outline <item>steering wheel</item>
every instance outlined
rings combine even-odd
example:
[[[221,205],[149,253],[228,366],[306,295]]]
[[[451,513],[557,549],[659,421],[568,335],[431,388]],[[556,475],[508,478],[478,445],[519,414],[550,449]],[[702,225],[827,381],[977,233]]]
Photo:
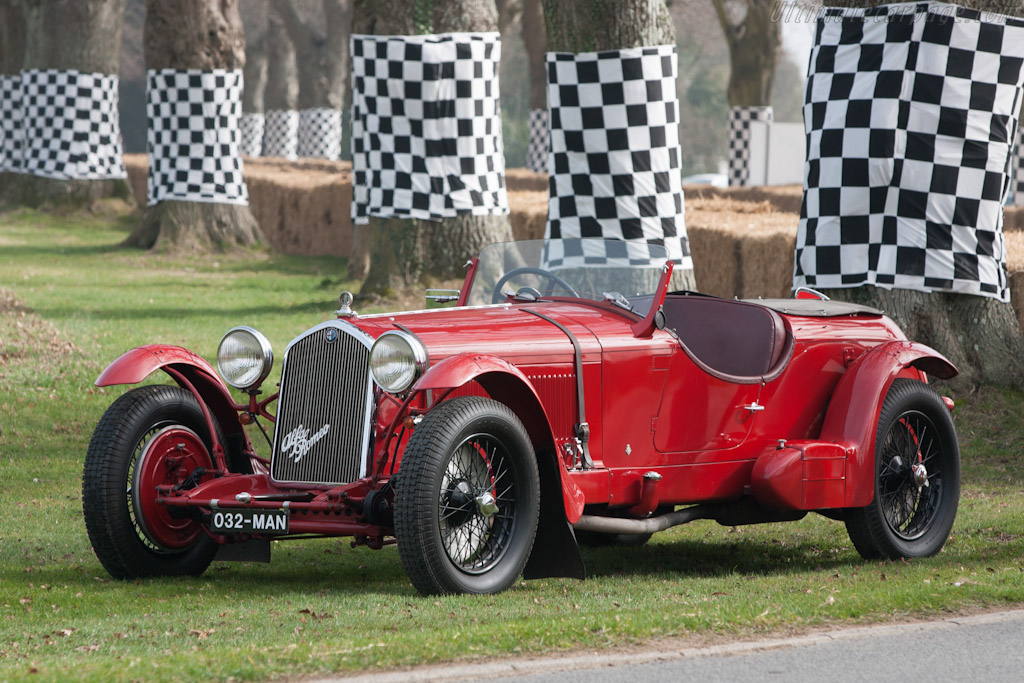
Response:
[[[504,274],[495,285],[492,295],[492,303],[500,303],[504,298],[502,291],[502,286],[512,278],[521,275],[536,275],[546,279],[549,285],[558,285],[558,287],[566,291],[573,297],[580,298],[580,295],[567,283],[556,275],[544,269],[533,267],[518,267]],[[546,292],[550,294],[553,288],[549,286]]]

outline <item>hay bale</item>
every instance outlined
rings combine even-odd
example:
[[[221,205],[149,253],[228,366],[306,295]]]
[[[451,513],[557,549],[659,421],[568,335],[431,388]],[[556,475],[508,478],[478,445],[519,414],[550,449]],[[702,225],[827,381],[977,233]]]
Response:
[[[768,202],[774,210],[779,212],[799,214],[802,202],[803,194],[802,186],[795,185],[752,187],[717,188],[707,185],[683,185],[685,199],[688,205],[691,199],[720,199],[733,200],[738,202],[753,203]]]
[[[548,193],[546,189],[542,191],[509,191],[510,219],[513,235],[515,240],[543,239],[545,233],[548,207]]]
[[[540,173],[529,170],[525,168],[506,168],[505,175],[507,189],[510,193],[514,191],[540,191],[547,193],[549,189],[548,175],[545,173]]]
[[[294,169],[286,165],[252,161],[245,165],[245,177],[249,192],[250,208],[271,247],[285,253],[346,256],[350,253],[352,241],[351,204],[351,166],[336,162],[319,162],[302,170]]]
[[[695,268],[696,283],[700,291],[718,296],[747,298],[788,296],[791,290],[794,247],[798,218],[796,214],[773,211],[766,201],[747,203],[731,199],[704,199],[687,202],[686,221]]]

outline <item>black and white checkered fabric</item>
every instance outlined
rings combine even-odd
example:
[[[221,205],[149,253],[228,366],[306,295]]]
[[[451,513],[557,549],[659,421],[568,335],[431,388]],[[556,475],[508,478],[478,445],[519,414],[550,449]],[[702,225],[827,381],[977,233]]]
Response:
[[[297,152],[299,158],[321,158],[335,161],[340,158],[342,138],[342,113],[340,109],[324,108],[313,108],[300,111]]]
[[[805,93],[804,119],[808,140],[804,198],[795,251],[794,286],[853,287],[868,284],[889,288],[955,292],[1009,299],[1005,261],[1002,202],[1008,191],[1011,144],[1017,130],[1024,74],[1024,21],[936,3],[883,6],[865,10],[823,9],[819,15]]]
[[[1014,192],[1014,205],[1019,206],[1024,206],[1024,126],[1018,125],[1018,129],[1016,143],[1016,149],[1014,155],[1014,171],[1012,177]]]
[[[242,172],[240,120],[241,114],[242,70],[188,70],[164,69],[147,71],[147,101],[149,166],[148,205],[170,200],[247,205],[248,195]]]
[[[749,184],[750,172],[750,125],[754,120],[769,123],[773,121],[773,108],[769,106],[748,106],[746,107],[730,107],[728,114],[728,186],[744,187]]]
[[[247,112],[242,114],[240,121],[241,139],[241,152],[243,156],[253,157],[257,157],[261,156],[263,148],[263,141],[265,125],[265,117],[263,113],[255,113]]]
[[[118,76],[84,73],[73,70],[23,70],[20,77],[21,134],[23,141],[21,149],[20,172],[55,179],[106,179],[125,178],[118,113]]]
[[[548,173],[549,144],[548,113],[546,109],[530,109],[528,113],[528,146],[526,160],[526,166],[530,171]]]
[[[10,75],[0,75],[0,172],[20,172],[21,150],[23,138],[21,127],[22,117],[20,83],[20,76]]]
[[[367,223],[370,216],[436,220],[461,214],[508,214],[498,89],[499,33],[457,33],[420,36],[392,36],[352,35],[351,44],[353,68],[352,147],[354,176],[352,214],[356,223]]]
[[[676,86],[677,58],[675,45],[586,53],[548,53],[546,57],[548,72],[547,98],[549,110],[551,155],[549,184],[550,192],[546,238],[592,237],[643,242],[666,247],[669,256],[683,269],[693,268],[684,221]]]
[[[265,113],[265,127],[263,141],[263,156],[270,157],[282,157],[293,161],[297,159],[298,137],[300,115],[297,110],[272,110]]]

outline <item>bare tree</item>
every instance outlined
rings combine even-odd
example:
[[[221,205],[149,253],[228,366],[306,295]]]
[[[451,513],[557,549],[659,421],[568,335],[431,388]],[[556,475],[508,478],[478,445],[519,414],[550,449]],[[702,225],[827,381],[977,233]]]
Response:
[[[3,113],[3,119],[0,123],[0,196],[5,196],[7,188],[13,179],[14,174],[4,170],[17,167],[18,157],[16,135],[14,127],[18,117],[19,104],[16,92],[25,51],[25,23],[23,9],[20,0],[14,0],[0,4],[0,78],[2,78],[7,99],[0,102]]]
[[[249,123],[252,128],[251,133],[262,135],[262,125],[255,125],[264,115],[264,103],[268,74],[267,25],[269,9],[268,0],[240,0],[240,11],[242,16],[246,42],[246,54],[243,74],[244,84],[242,107],[243,111],[243,147],[245,140],[245,117],[256,117],[256,121]],[[251,141],[249,146],[242,153],[258,157],[262,146],[262,137]]]
[[[781,47],[781,23],[778,19],[778,7],[780,0],[712,0],[729,49],[731,68],[728,90],[728,99],[730,106],[765,106],[771,104],[772,87]]]
[[[300,12],[295,0],[281,0],[273,5],[285,28],[296,52],[299,82],[298,106],[301,112],[300,126],[305,129],[299,133],[299,156],[324,156],[336,159],[340,153],[341,131],[341,111],[344,107],[349,67],[348,41],[352,20],[352,0],[322,0],[318,7],[309,3],[304,4],[306,18]],[[319,137],[323,135],[336,138],[338,149],[328,149]],[[317,121],[322,111],[336,112],[329,122]]]
[[[268,78],[264,101],[266,121],[263,155],[294,158],[296,153],[298,117],[297,113],[299,86],[296,52],[284,24],[276,12],[269,12],[266,41],[268,45]]]
[[[883,310],[901,326],[910,338],[922,341],[943,353],[960,369],[960,375],[951,382],[956,389],[964,391],[981,382],[1024,387],[1024,342],[1012,306],[990,297],[940,292],[924,292],[902,289],[888,290],[868,285],[855,288],[829,289],[824,291],[832,298],[866,304]],[[1024,14],[1024,0],[951,0],[954,4],[1001,13]],[[830,0],[829,5],[848,7],[871,7],[884,3],[859,0]]]
[[[234,70],[243,68],[245,57],[245,41],[237,0],[222,0],[215,4],[203,0],[148,0],[144,38],[145,58],[148,69],[196,70],[207,71],[218,69]],[[148,249],[154,247],[178,250],[199,250],[222,249],[237,245],[251,245],[263,242],[263,236],[247,205],[188,201],[161,201],[147,208],[140,224],[124,244]]]
[[[86,74],[117,75],[124,5],[124,0],[48,0],[44,1],[10,0],[3,8],[5,41],[10,47],[5,49],[5,73],[15,74],[19,70],[73,70]],[[20,173],[8,175],[5,184],[5,197],[16,203],[37,206],[45,203],[64,204],[84,204],[100,198],[115,196],[128,200],[133,196],[125,179],[61,179]],[[21,64],[16,64],[18,52],[22,54]]]
[[[366,232],[369,236],[370,265],[367,277],[362,286],[361,294],[368,296],[387,296],[413,283],[436,279],[443,280],[460,277],[467,257],[474,255],[486,244],[513,240],[508,216],[466,214],[440,221],[429,221],[371,218]],[[433,4],[416,5],[423,10],[410,12],[406,0],[380,0],[369,2],[357,2],[357,22],[361,30],[383,35],[406,35],[434,33],[496,31],[498,18],[494,0],[434,0]]]

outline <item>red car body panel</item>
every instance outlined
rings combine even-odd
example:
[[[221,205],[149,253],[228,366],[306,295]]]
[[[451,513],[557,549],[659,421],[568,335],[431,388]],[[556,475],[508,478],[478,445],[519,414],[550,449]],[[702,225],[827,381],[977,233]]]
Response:
[[[917,368],[945,377],[956,373],[947,360],[930,348],[910,342],[887,317],[857,315],[824,318],[784,315],[787,332],[794,341],[783,372],[767,382],[736,383],[714,376],[695,364],[674,333],[657,328],[647,339],[633,335],[638,318],[607,303],[561,300],[517,305],[499,305],[348,318],[344,320],[374,338],[397,328],[413,333],[430,351],[430,369],[419,379],[407,404],[413,412],[426,412],[439,397],[480,394],[515,405],[536,444],[557,460],[565,519],[577,522],[586,507],[625,511],[641,504],[644,473],[655,471],[662,476],[655,495],[661,505],[734,500],[750,494],[762,505],[792,510],[866,506],[873,494],[874,431],[887,387],[901,373],[924,378]],[[223,424],[239,425],[224,413],[238,408],[208,362],[183,348],[154,345],[131,350],[109,366],[96,382],[101,386],[137,383],[156,370],[170,368],[203,380],[200,397]],[[375,467],[373,477],[318,492],[311,500],[291,503],[293,533],[349,534],[380,539],[387,530],[351,515],[331,522],[307,514],[345,510],[389,478]],[[243,492],[256,496],[294,490],[274,484],[266,474],[222,476],[182,493],[163,492],[160,503],[176,507],[246,507],[232,498]],[[574,337],[581,351],[583,390],[593,469],[580,469],[565,450],[573,445],[578,412],[574,346],[566,332],[530,310],[557,322]],[[378,442],[403,417],[397,403],[383,399],[377,414]],[[398,469],[407,435],[400,439],[390,469]],[[387,456],[387,442],[374,453],[377,463]],[[272,507],[280,503],[247,504],[251,507]]]

